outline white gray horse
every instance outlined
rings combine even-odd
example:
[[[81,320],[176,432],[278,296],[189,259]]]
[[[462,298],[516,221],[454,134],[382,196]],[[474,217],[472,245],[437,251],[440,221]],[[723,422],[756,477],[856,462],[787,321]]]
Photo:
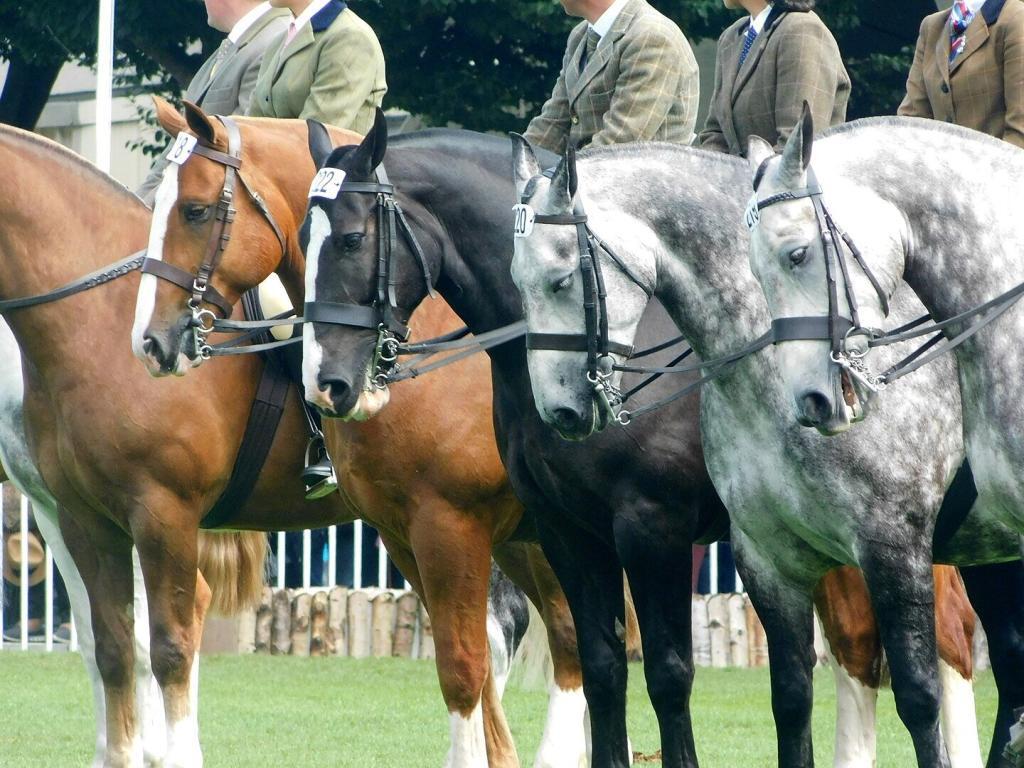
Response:
[[[96,768],[106,765],[106,724],[104,691],[96,660],[89,603],[84,584],[63,539],[58,518],[58,505],[45,486],[30,456],[22,421],[22,403],[23,387],[20,350],[6,323],[0,320],[0,359],[7,361],[0,369],[0,458],[11,482],[31,500],[36,523],[65,582],[74,619],[80,652],[92,687],[96,729],[95,747],[92,765]],[[134,608],[136,641],[135,661],[136,693],[142,728],[141,756],[147,766],[160,766],[166,742],[162,696],[150,666],[148,616],[141,572],[136,560],[134,571],[136,583]]]
[[[774,351],[769,347],[726,368],[702,390],[702,426],[705,455],[712,478],[729,510],[739,569],[768,634],[780,764],[789,767],[813,764],[810,735],[811,661],[803,652],[812,628],[812,591],[825,570],[844,563],[864,569],[891,669],[898,710],[913,738],[920,766],[950,765],[939,729],[940,707],[932,591],[933,532],[946,487],[963,460],[958,401],[952,364],[946,360],[927,375],[908,378],[904,399],[880,407],[884,414],[862,430],[832,441],[798,428],[790,413],[788,394],[779,376]],[[580,203],[592,230],[609,248],[595,248],[606,287],[609,340],[629,346],[650,294],[662,301],[697,354],[707,361],[740,349],[767,330],[770,318],[745,261],[747,238],[741,220],[743,201],[735,186],[745,178],[743,161],[677,146],[645,145],[590,151],[579,157],[578,176],[564,161],[550,179],[542,175],[528,146],[517,141],[514,162],[518,187],[531,216],[569,216]],[[579,335],[585,328],[579,236],[576,227],[537,221],[517,238],[512,274],[521,291],[530,333]],[[602,422],[583,353],[534,349],[528,354],[534,394],[543,417],[566,436],[581,439]],[[940,543],[934,555],[943,561],[994,562],[1014,559],[1017,540],[1007,529],[977,520],[973,511],[955,536]],[[942,710],[951,753],[957,765],[978,765],[977,737],[961,726],[969,712]],[[894,314],[909,318],[921,309],[907,289],[893,297]],[[873,755],[862,754],[836,757],[839,765],[872,765]],[[641,430],[657,413],[638,418],[628,429]],[[603,380],[614,389],[618,372]]]

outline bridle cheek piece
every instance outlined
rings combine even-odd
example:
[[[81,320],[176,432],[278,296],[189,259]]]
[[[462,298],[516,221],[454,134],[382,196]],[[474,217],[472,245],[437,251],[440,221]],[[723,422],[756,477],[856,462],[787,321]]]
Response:
[[[242,142],[237,123],[229,116],[216,116],[226,128],[229,152],[225,153],[198,142],[191,151],[225,167],[225,178],[215,210],[214,221],[202,262],[194,274],[159,260],[144,258],[141,271],[177,285],[191,294],[187,304],[191,312],[189,327],[193,328],[194,359],[201,360],[209,359],[213,351],[207,340],[217,321],[217,313],[225,320],[232,314],[231,304],[210,283],[213,273],[219,265],[230,240],[232,228],[237,212],[233,204],[236,180],[244,188],[273,231],[284,255],[287,249],[283,232],[262,197],[252,189],[241,172],[241,158]],[[204,303],[213,306],[218,312],[203,307]]]

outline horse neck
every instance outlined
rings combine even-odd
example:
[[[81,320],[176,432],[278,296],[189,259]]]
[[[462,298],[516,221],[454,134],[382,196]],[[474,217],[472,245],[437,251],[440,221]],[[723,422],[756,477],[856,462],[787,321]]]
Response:
[[[436,288],[473,333],[481,333],[522,319],[522,308],[510,272],[512,245],[510,214],[514,199],[514,189],[508,173],[509,148],[502,143],[502,152],[471,154],[398,150],[388,153],[387,171],[402,198],[414,228],[422,227],[422,216],[433,217],[445,241]],[[522,344],[511,343],[489,351],[493,361],[502,364],[510,355],[516,359],[523,358]]]
[[[1010,145],[982,137],[974,137],[943,127],[902,126],[898,142],[890,131],[880,141],[870,135],[884,126],[835,136],[822,142],[822,159],[828,170],[859,181],[901,213],[909,233],[909,250],[902,275],[935,318],[947,317],[974,307],[1024,281],[1024,252],[1020,249],[1019,210],[1024,191],[1024,161]],[[948,165],[935,159],[949,157],[951,142],[962,143],[956,155],[970,160],[956,164],[956,183],[951,185]]]
[[[45,293],[146,247],[150,214],[141,201],[93,167],[53,144],[6,130],[0,132],[0,166],[5,168],[5,183],[0,186],[0,210],[4,211],[0,237],[0,276],[0,297],[7,299]],[[54,361],[67,359],[68,345],[96,345],[96,327],[112,330],[131,327],[127,317],[134,305],[138,279],[128,276],[57,302],[9,313],[6,317],[24,353],[40,371]],[[127,334],[122,341],[128,350]]]
[[[603,207],[627,213],[639,227],[649,230],[651,237],[635,237],[636,233],[602,233],[598,214],[593,228],[627,261],[639,242],[657,244],[652,253],[658,271],[655,293],[695,351],[707,359],[733,351],[767,329],[769,318],[762,294],[749,269],[746,236],[741,224],[743,204],[738,193],[747,181],[745,165],[701,150],[667,146],[600,155],[580,162],[579,175],[586,198]]]

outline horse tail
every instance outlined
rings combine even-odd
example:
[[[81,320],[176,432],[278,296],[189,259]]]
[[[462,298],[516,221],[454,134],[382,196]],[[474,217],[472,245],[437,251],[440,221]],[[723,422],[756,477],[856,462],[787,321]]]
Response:
[[[512,660],[510,677],[517,687],[528,690],[548,689],[554,678],[553,663],[548,642],[548,635],[542,617],[532,602],[527,601],[529,612],[529,620],[526,632],[520,642]]]
[[[200,531],[198,542],[198,566],[212,591],[211,610],[226,616],[234,615],[259,603],[265,581],[265,562],[268,549],[266,533],[255,531]]]

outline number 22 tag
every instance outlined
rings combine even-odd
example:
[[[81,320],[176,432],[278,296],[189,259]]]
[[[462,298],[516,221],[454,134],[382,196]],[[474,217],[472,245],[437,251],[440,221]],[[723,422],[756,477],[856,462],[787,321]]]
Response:
[[[331,199],[336,199],[346,175],[344,171],[334,168],[322,168],[315,176],[310,186],[308,196],[309,198],[320,197]]]

